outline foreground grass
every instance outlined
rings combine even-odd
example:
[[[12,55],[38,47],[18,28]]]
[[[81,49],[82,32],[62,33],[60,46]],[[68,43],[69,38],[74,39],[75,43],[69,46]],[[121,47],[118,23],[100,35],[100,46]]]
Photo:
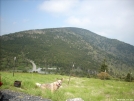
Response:
[[[0,73],[2,77],[3,86],[1,86],[1,89],[10,89],[16,91],[20,91],[25,93],[43,97],[44,98],[52,99],[52,101],[65,101],[66,99],[78,97],[83,99],[85,101],[134,101],[134,82],[128,82],[109,80],[102,80],[90,78],[82,78],[72,77],[69,85],[68,86],[68,81],[69,77],[68,76],[56,75],[45,75],[30,73],[15,73],[15,75],[13,78],[12,73],[6,72],[0,72]],[[52,93],[49,91],[41,90],[41,89],[36,87],[35,84],[36,82],[43,83],[49,83],[54,82],[57,78],[61,78],[65,79],[63,81],[62,87],[57,91],[53,93]],[[14,87],[13,84],[15,80],[17,80],[22,81],[22,85],[21,88]]]

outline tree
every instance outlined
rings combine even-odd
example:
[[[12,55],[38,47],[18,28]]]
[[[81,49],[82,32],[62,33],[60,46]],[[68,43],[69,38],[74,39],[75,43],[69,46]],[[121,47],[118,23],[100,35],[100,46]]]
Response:
[[[110,79],[110,75],[106,72],[108,72],[108,67],[107,69],[108,66],[106,64],[106,60],[105,58],[102,64],[101,65],[100,72],[101,73],[97,74],[98,78],[103,79],[101,80]]]
[[[125,80],[129,82],[132,82],[132,78],[133,79],[131,75],[131,73],[128,73]]]
[[[101,72],[107,72],[108,70],[107,66],[108,67],[106,64],[106,60],[105,58],[101,66],[100,71]]]

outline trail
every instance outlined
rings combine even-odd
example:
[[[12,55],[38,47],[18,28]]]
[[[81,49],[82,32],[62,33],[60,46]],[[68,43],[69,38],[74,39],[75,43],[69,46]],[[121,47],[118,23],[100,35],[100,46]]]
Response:
[[[34,63],[35,62],[29,59],[25,59],[28,61],[31,63],[32,63],[33,67],[32,72],[37,71],[36,66],[36,64]]]

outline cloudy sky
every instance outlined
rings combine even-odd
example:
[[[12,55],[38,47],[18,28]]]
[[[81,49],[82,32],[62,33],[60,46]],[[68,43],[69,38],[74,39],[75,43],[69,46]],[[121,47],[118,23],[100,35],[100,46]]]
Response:
[[[20,31],[32,29],[54,28],[61,27],[77,27],[87,29],[100,35],[103,36],[114,39],[118,39],[119,40],[130,44],[134,46],[134,0],[0,0],[0,30],[1,35],[7,34]]]

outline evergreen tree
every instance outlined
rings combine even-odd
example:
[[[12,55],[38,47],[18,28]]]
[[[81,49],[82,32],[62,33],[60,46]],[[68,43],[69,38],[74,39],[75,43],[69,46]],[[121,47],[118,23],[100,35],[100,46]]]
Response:
[[[132,81],[132,77],[130,73],[128,73],[126,77],[126,81],[131,82]]]
[[[101,66],[100,71],[101,72],[107,72],[108,70],[107,66],[108,67],[106,64],[106,60],[105,58]]]

